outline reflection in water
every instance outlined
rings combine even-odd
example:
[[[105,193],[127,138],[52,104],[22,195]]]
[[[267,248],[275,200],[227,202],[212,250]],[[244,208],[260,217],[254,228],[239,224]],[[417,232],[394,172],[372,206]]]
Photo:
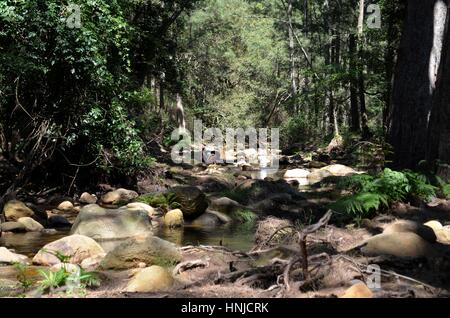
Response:
[[[254,228],[247,226],[242,225],[238,226],[221,227],[211,229],[188,226],[178,229],[158,229],[155,234],[161,238],[172,242],[180,246],[193,245],[220,245],[220,244],[233,250],[247,251],[250,250],[253,245]]]
[[[17,253],[25,255],[31,257],[35,255],[43,246],[49,243],[59,239],[65,236],[69,235],[69,229],[65,230],[60,230],[56,232],[52,233],[33,232],[21,233],[3,233],[2,237],[0,237],[0,246],[3,246],[9,249],[13,249]]]

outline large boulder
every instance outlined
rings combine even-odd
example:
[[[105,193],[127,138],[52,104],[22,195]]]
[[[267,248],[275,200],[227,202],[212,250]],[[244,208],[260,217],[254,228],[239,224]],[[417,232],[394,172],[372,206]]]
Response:
[[[26,231],[31,232],[40,232],[44,230],[44,227],[39,223],[33,219],[29,217],[21,217],[23,218],[19,218],[17,222],[21,224],[25,227]]]
[[[126,292],[150,292],[161,291],[169,289],[174,284],[174,280],[172,276],[167,269],[159,266],[152,266],[143,269],[139,272],[131,279],[126,288]]]
[[[128,239],[117,246],[105,256],[100,266],[105,269],[126,269],[139,267],[139,263],[145,263],[146,266],[153,265],[173,265],[181,260],[181,255],[179,250],[174,244],[156,237],[150,235],[148,236],[141,236]]]
[[[303,199],[299,192],[297,191],[284,180],[273,181],[259,180],[247,180],[236,187],[233,191],[238,195],[239,199],[239,203],[246,205],[248,204],[261,202],[263,200],[277,196],[281,194],[285,195],[289,195],[295,199]]]
[[[26,232],[26,229],[24,225],[18,222],[5,222],[0,224],[0,228],[2,232],[11,232],[15,233]]]
[[[33,258],[33,263],[39,265],[50,266],[61,263],[61,259],[57,257],[57,254],[65,256],[69,258],[67,263],[76,264],[80,264],[84,259],[106,254],[99,244],[89,237],[81,235],[71,235],[45,245]]]
[[[131,237],[136,235],[151,234],[151,224],[147,212],[136,209],[105,209],[93,203],[82,208],[75,221],[71,230],[71,234],[78,234],[87,236],[98,240],[119,239]]]
[[[381,234],[371,237],[361,249],[362,252],[367,255],[390,255],[405,258],[417,258],[431,255],[433,251],[431,245],[425,240],[417,234],[410,232],[395,232],[397,233]]]
[[[183,213],[180,209],[177,209],[169,211],[164,215],[163,220],[164,225],[171,228],[176,227],[180,227],[184,225]]]
[[[26,264],[28,263],[28,259],[26,256],[14,253],[10,251],[6,248],[4,247],[0,247],[0,264],[3,263],[11,264],[16,263],[21,263]]]
[[[105,204],[111,204],[116,205],[130,202],[132,200],[138,197],[138,193],[134,191],[121,188],[114,190],[107,193],[101,197],[101,201]]]
[[[427,241],[431,243],[436,242],[436,235],[433,230],[433,229],[429,227],[413,221],[407,220],[399,220],[401,221],[396,221],[390,224],[385,227],[383,233],[386,234],[409,232],[414,233],[418,235]]]
[[[183,212],[184,218],[187,219],[193,219],[203,214],[208,207],[208,203],[205,194],[200,190],[196,187],[190,186],[178,186],[173,188],[169,191],[174,194],[176,202],[180,203],[180,208]]]
[[[17,221],[19,218],[24,217],[31,217],[35,215],[35,213],[28,207],[22,202],[17,200],[12,200],[8,202],[7,202],[3,210],[6,220],[11,221]]]

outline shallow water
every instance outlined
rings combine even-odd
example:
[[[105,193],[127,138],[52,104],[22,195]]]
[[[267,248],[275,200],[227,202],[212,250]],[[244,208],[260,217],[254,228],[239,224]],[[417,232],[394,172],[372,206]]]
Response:
[[[59,239],[65,236],[69,235],[69,229],[65,230],[58,230],[57,232],[53,233],[30,232],[24,233],[3,233],[0,239],[0,246],[3,246],[9,249],[13,249],[17,253],[22,254],[30,257],[34,256],[42,247],[49,243]]]
[[[159,228],[154,230],[154,235],[163,239],[174,243],[180,246],[193,245],[222,245],[234,250],[248,251],[252,247],[254,231],[253,229],[245,226],[222,227],[211,229],[192,227],[187,226],[179,229],[173,229]],[[69,229],[58,231],[50,234],[37,232],[17,233],[4,233],[0,240],[0,245],[13,250],[17,253],[25,255],[31,258],[44,246],[49,243],[69,235]],[[104,249],[107,253],[123,241],[121,240],[111,240],[109,241],[102,241],[98,242]]]

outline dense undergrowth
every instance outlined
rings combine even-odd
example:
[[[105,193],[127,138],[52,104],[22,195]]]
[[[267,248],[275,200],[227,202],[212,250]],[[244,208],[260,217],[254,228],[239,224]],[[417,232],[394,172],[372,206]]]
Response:
[[[386,168],[382,172],[373,175],[369,174],[364,174],[342,177],[330,177],[322,181],[322,185],[329,184],[334,184],[337,190],[348,190],[351,194],[342,197],[329,206],[334,210],[358,221],[371,216],[390,207],[394,202],[408,202],[412,203],[423,202],[429,202],[436,197],[448,197],[450,193],[449,190],[450,186],[436,176],[423,174],[409,170],[397,171]]]

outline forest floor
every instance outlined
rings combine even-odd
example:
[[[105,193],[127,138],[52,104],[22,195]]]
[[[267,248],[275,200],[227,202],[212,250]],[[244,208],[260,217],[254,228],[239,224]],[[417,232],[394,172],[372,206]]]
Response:
[[[308,235],[306,241],[308,265],[306,274],[298,256],[301,251],[296,231],[282,231],[276,242],[269,242],[276,230],[286,225],[293,226],[296,219],[301,219],[303,226],[317,222],[326,210],[326,204],[336,199],[334,188],[317,188],[294,183],[290,185],[299,193],[301,197],[280,202],[280,193],[265,193],[271,200],[271,208],[259,216],[251,250],[238,250],[218,244],[208,245],[188,245],[181,243],[182,264],[193,262],[202,265],[177,269],[171,268],[175,282],[171,288],[162,292],[142,293],[125,292],[126,287],[132,277],[142,269],[136,268],[125,270],[97,270],[101,283],[99,287],[85,290],[82,297],[173,297],[186,298],[209,297],[237,298],[244,297],[297,297],[301,298],[326,297],[450,297],[450,256],[446,236],[437,242],[426,242],[422,239],[399,244],[396,240],[378,243],[373,249],[391,249],[393,254],[400,253],[399,249],[411,250],[413,256],[365,254],[363,249],[371,239],[386,230],[402,235],[406,230],[391,225],[404,221],[421,224],[434,220],[440,222],[445,230],[450,223],[450,201],[444,200],[428,205],[397,204],[390,210],[358,225],[352,222],[348,224],[333,216],[329,222]],[[169,185],[188,184],[200,187],[213,199],[221,195],[215,189],[228,182],[237,187],[254,182],[260,178],[259,172],[230,169],[214,165],[200,169],[193,167],[168,167],[171,177],[164,181]],[[0,281],[17,281],[17,271],[11,266],[0,266]],[[12,250],[21,250],[21,246],[14,246],[12,238],[24,234],[4,233],[1,243]],[[24,294],[30,297],[68,297],[66,293],[56,291],[49,295],[29,291]],[[289,169],[311,169],[309,164],[286,165],[276,176],[282,175]],[[72,222],[77,215],[77,210],[63,214]],[[275,176],[269,176],[263,181],[269,184],[278,183]],[[36,246],[34,251],[29,250],[28,256],[32,256],[46,241]],[[371,281],[379,279],[377,286],[369,288]],[[372,276],[374,268],[380,270],[379,277]],[[36,273],[39,267],[30,266],[30,270]],[[289,275],[289,283],[283,278]]]

